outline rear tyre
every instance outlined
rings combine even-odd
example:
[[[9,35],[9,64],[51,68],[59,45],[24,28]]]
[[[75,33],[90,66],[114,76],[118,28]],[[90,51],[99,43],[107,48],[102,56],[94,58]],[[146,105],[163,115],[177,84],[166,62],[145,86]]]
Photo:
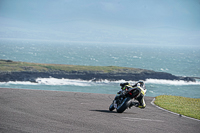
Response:
[[[119,105],[118,104],[117,111],[119,113],[123,113],[129,106],[129,102],[131,98],[130,97],[126,97],[128,98],[125,98],[123,102]]]

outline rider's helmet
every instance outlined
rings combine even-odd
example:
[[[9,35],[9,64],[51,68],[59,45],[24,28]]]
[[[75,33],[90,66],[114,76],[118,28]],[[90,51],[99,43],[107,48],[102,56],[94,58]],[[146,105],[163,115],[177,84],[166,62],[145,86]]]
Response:
[[[136,83],[139,85],[139,86],[145,89],[145,85],[144,81],[140,80]]]

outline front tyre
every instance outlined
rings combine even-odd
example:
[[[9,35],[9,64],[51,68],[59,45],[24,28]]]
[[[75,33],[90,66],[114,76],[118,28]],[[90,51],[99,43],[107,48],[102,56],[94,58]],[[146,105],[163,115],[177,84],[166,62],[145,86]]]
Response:
[[[115,108],[114,107],[114,103],[112,103],[109,107],[109,111],[113,111]]]
[[[127,98],[126,97],[120,105],[118,105],[117,110],[118,113],[123,113],[129,106],[129,102],[131,99],[132,98],[128,97]]]

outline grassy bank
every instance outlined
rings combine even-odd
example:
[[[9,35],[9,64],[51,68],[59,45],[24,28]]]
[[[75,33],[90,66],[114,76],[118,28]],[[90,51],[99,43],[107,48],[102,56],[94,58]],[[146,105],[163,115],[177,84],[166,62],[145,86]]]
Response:
[[[162,96],[157,96],[155,101],[154,103],[159,106],[163,108],[179,114],[187,116],[198,119],[200,119],[200,98],[196,99],[198,98],[190,98],[178,96],[164,95],[160,95]]]
[[[138,73],[145,70],[142,69],[134,68],[121,67],[115,66],[90,66],[72,65],[54,64],[49,64],[33,63],[23,62],[19,62],[8,60],[0,60],[0,71],[3,72],[14,72],[31,71],[43,72],[46,71],[64,71],[68,72],[75,71],[94,71],[107,73],[112,72],[133,72]],[[147,71],[146,69],[145,71]]]

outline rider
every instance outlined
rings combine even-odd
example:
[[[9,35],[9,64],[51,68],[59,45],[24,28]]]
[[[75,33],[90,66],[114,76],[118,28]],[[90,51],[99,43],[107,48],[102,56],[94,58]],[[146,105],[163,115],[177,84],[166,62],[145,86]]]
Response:
[[[129,107],[130,109],[133,105],[134,106],[141,108],[145,108],[146,106],[144,99],[144,97],[146,93],[145,83],[143,81],[139,81],[137,82],[133,85],[129,85],[131,84],[127,82],[128,83],[122,83],[120,84],[122,91],[119,91],[117,94],[119,95],[116,95],[115,100],[120,97],[120,96],[123,92],[123,91],[127,89],[130,90],[128,89],[133,89],[133,88],[138,90],[140,92],[138,96],[135,98],[138,102],[132,102],[130,106]],[[114,106],[116,107],[116,105],[114,102]]]

